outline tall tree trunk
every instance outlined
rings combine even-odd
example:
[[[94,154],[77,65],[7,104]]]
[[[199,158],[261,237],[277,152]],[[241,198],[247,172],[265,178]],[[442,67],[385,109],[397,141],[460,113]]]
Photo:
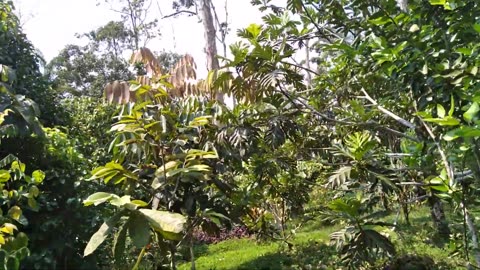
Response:
[[[460,205],[460,206],[463,210],[464,220],[469,231],[471,236],[471,241],[473,248],[473,254],[477,267],[479,267],[480,269],[480,254],[478,237],[478,233],[475,227],[475,225],[463,201]]]
[[[217,58],[216,32],[212,12],[212,4],[211,0],[197,0],[198,2],[199,15],[200,15],[204,29],[205,40],[206,40],[205,52],[207,56],[207,67],[208,71],[215,70],[219,70],[219,62]],[[224,97],[223,93],[216,92],[215,97],[218,102],[224,103]]]
[[[428,202],[430,206],[431,215],[435,228],[436,226],[437,232],[442,238],[446,240],[448,239],[451,232],[449,226],[448,222],[446,218],[442,202],[438,197],[433,196],[429,197]]]

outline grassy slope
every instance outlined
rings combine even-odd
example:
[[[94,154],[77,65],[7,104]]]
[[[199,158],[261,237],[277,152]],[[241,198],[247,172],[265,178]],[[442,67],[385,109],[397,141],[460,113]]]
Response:
[[[197,259],[196,262],[197,269],[281,269],[285,267],[289,268],[296,259],[281,251],[280,243],[267,243],[261,244],[252,239],[234,239],[211,245],[204,245],[196,248]],[[334,231],[334,228],[327,228],[322,230],[307,232],[302,232],[297,234],[293,242],[297,248],[313,247],[331,249],[326,244],[329,238],[329,234]],[[179,266],[179,269],[190,269],[190,263],[185,263]]]
[[[229,240],[210,245],[204,245],[196,247],[196,265],[198,270],[209,269],[319,269],[321,265],[327,264],[333,260],[337,260],[337,253],[329,244],[329,234],[338,228],[332,227],[322,227],[317,224],[311,223],[295,236],[293,242],[295,244],[293,252],[282,252],[281,246],[277,243],[258,244],[254,239],[241,239]],[[418,254],[430,256],[437,262],[451,264],[440,269],[464,269],[464,267],[457,267],[453,265],[464,264],[459,258],[452,258],[447,249],[435,247],[428,243],[428,235],[432,232],[427,209],[412,214],[411,218],[414,226],[400,228],[401,233],[396,238],[403,240],[395,245],[400,253]],[[182,263],[178,269],[190,269],[190,263]],[[324,269],[337,269],[330,267]],[[390,222],[394,218],[388,218]]]
[[[197,258],[196,263],[197,269],[280,269],[291,266],[295,259],[280,251],[280,245],[277,243],[271,243],[261,244],[252,239],[237,239],[220,242],[216,244],[197,247],[196,253]],[[320,231],[302,232],[297,234],[293,242],[297,248],[317,246],[321,246],[325,248],[330,249],[326,244],[329,238],[329,234],[335,230],[332,228],[326,228]],[[179,269],[190,269],[190,263],[185,263],[179,266]]]

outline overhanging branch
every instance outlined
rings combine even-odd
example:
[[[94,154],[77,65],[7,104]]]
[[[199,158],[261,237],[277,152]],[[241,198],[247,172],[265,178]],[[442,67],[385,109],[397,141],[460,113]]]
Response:
[[[329,117],[325,114],[317,110],[312,106],[302,100],[297,98],[293,98],[288,92],[279,85],[278,86],[279,92],[289,99],[298,109],[299,104],[300,105],[309,110],[314,114],[320,117],[324,120],[330,122],[341,125],[352,126],[365,127],[369,127],[376,130],[382,130],[401,137],[407,138],[413,141],[419,142],[421,141],[417,138],[404,133],[382,125],[373,121],[371,121],[360,123],[351,121],[341,120],[334,119]]]
[[[184,13],[191,15],[197,15],[197,13],[189,10],[181,10],[176,12],[162,17],[162,19],[165,19],[171,17],[177,16]]]
[[[364,98],[371,102],[374,105],[382,112],[390,117],[394,119],[398,122],[407,127],[415,130],[417,128],[413,124],[397,115],[385,108],[380,105],[372,98],[370,96],[366,91],[366,90],[362,88],[361,90],[364,95],[365,95]]]

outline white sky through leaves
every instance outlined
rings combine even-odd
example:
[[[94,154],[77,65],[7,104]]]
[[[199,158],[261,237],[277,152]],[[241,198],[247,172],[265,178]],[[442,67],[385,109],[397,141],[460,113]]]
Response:
[[[107,4],[96,5],[99,0],[16,0],[17,14],[20,13],[24,31],[32,42],[43,54],[47,62],[57,55],[67,44],[81,44],[81,40],[75,37],[75,33],[85,33],[104,25],[111,20],[120,20],[120,14],[111,11]],[[204,47],[205,42],[202,25],[196,16],[188,17],[184,14],[175,18],[159,19],[162,36],[151,42],[146,46],[155,51],[170,50],[181,54],[188,53],[194,57],[198,66],[198,74],[201,78],[206,75]],[[261,23],[261,14],[256,7],[251,6],[250,0],[227,0],[227,6],[229,15],[228,22],[231,30],[227,39],[227,46],[237,40],[236,29],[247,27],[250,23]],[[156,1],[160,4],[162,14],[167,15],[173,12],[171,8],[172,0],[154,0],[151,9],[151,16],[161,17]],[[225,21],[225,0],[213,0],[220,22]],[[218,53],[222,55],[223,51],[219,43]]]

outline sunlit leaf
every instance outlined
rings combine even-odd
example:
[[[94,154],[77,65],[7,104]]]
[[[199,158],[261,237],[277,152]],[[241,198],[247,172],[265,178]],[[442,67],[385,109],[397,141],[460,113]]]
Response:
[[[443,137],[443,139],[447,141],[451,141],[461,137],[465,138],[480,137],[480,129],[471,127],[463,126],[460,128],[458,128],[450,131],[446,133]]]
[[[98,192],[91,195],[86,199],[82,203],[86,206],[94,205],[96,206],[100,204],[110,200],[113,198],[119,198],[117,195],[109,193],[103,192]]]
[[[445,109],[444,108],[441,104],[437,104],[437,114],[439,118],[444,118],[446,113]]]
[[[37,170],[32,173],[33,180],[34,178],[35,183],[39,184],[42,183],[45,178],[45,174],[44,172],[40,170]]]
[[[13,163],[12,161],[11,168],[13,170],[18,170],[22,172],[22,173],[25,172],[26,165],[23,163],[19,161],[14,161]]]
[[[463,115],[464,119],[468,122],[471,122],[480,110],[480,107],[478,103],[477,102],[473,102],[469,108]]]
[[[139,211],[147,218],[153,228],[159,232],[167,239],[173,240],[177,240],[181,238],[181,234],[184,228],[186,222],[186,218],[182,215],[165,211],[152,210],[148,209],[140,209]]]
[[[9,171],[5,170],[0,170],[0,183],[8,182],[10,180],[11,176]]]
[[[16,226],[13,224],[9,223],[5,223],[0,229],[1,232],[6,233],[10,235],[13,235],[14,233],[14,231],[18,230],[17,226]]]
[[[119,212],[109,219],[108,221],[104,222],[96,233],[92,235],[84,251],[84,256],[87,256],[93,253],[105,240],[110,233],[111,233],[115,226],[123,215],[123,212]]]
[[[113,206],[121,207],[125,205],[126,204],[131,202],[130,200],[130,196],[128,195],[124,195],[126,196],[112,198],[110,201],[110,204],[115,205]]]
[[[133,200],[130,202],[138,206],[139,207],[144,207],[148,206],[148,203],[140,200]]]
[[[22,215],[22,210],[21,208],[17,206],[14,206],[10,208],[8,212],[8,216],[9,216],[13,219],[18,221],[19,220],[21,215]]]
[[[261,32],[262,28],[261,25],[255,24],[251,24],[246,28],[246,32],[247,30],[249,34],[250,33],[252,38],[255,39],[258,37]]]
[[[446,116],[445,118],[424,118],[423,120],[427,122],[430,122],[438,124],[441,126],[455,126],[460,124],[460,122],[459,120],[455,118],[450,116]]]

